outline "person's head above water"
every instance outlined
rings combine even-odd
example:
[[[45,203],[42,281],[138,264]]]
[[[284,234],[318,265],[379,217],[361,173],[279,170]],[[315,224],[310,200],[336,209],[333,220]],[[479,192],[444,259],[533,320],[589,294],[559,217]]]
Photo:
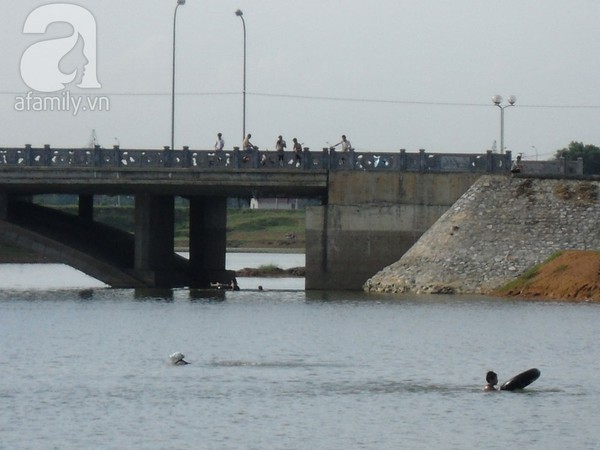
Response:
[[[488,371],[486,375],[486,382],[492,385],[496,385],[498,382],[498,378],[496,373],[492,371]]]
[[[497,390],[495,386],[498,382],[498,378],[496,373],[492,371],[488,371],[486,375],[486,380],[487,384],[483,387],[483,391],[489,392],[490,391],[497,391]]]
[[[173,365],[185,365],[189,364],[188,362],[184,360],[184,355],[180,352],[176,352],[172,354],[168,357]]]

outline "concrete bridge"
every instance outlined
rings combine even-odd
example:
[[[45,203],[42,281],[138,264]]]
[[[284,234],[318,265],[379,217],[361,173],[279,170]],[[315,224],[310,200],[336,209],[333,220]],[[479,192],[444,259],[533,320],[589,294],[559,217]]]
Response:
[[[422,150],[417,153],[336,152],[328,148],[316,153],[305,148],[300,159],[286,151],[282,163],[275,152],[208,151],[185,148],[181,150],[150,150],[111,148],[58,149],[25,147],[0,149],[0,240],[15,243],[68,264],[114,287],[207,287],[212,281],[229,282],[234,275],[225,265],[226,243],[227,197],[303,197],[320,199],[322,205],[306,209],[306,289],[360,289],[363,282],[377,271],[397,260],[471,185],[483,173],[507,174],[511,154],[429,154]],[[94,222],[94,198],[98,195],[132,195],[135,199],[135,232],[131,234]],[[174,206],[177,195],[189,199],[189,260],[178,256],[174,250]],[[77,194],[79,199],[78,215],[70,215],[35,204],[31,199],[40,194]],[[564,175],[580,172],[580,165],[558,161],[542,170]]]

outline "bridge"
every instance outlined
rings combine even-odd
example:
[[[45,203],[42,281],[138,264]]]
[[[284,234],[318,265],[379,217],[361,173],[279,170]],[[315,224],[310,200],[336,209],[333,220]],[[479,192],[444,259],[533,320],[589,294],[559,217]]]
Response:
[[[430,154],[422,150],[416,153],[338,152],[328,148],[315,153],[305,148],[299,158],[291,152],[285,152],[281,161],[277,153],[261,151],[244,152],[236,148],[230,151],[151,149],[91,148],[65,149],[24,147],[20,148],[0,148],[0,240],[14,243],[72,266],[114,287],[178,287],[205,288],[212,282],[229,282],[235,274],[225,268],[227,199],[233,197],[286,197],[319,199],[322,205],[306,208],[306,289],[358,289],[369,276],[398,259],[482,173],[507,174],[512,154]],[[94,195],[132,195],[135,199],[135,225],[133,235],[94,221]],[[175,196],[189,199],[189,260],[178,255],[174,249],[174,216]],[[35,203],[32,199],[41,194],[76,194],[79,200],[78,215],[68,214]],[[580,164],[556,161],[537,170],[564,175],[581,172]]]

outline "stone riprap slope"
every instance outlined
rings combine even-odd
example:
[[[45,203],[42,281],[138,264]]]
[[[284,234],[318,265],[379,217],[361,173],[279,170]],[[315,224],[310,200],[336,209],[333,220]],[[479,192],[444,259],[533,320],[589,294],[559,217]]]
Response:
[[[569,249],[594,250],[600,249],[600,183],[595,181],[518,178],[487,175],[480,178],[421,238],[399,261],[383,269],[364,284],[364,290],[368,292],[399,293],[485,293],[516,277],[534,265],[543,261],[556,251]]]

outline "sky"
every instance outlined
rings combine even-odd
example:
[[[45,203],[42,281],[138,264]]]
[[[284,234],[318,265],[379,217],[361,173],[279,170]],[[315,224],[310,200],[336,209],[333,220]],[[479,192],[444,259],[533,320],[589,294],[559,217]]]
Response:
[[[241,8],[246,26],[246,130],[261,149],[273,150],[279,134],[289,142],[295,137],[312,151],[334,145],[344,133],[358,151],[407,152],[477,153],[500,148],[501,110],[492,103],[492,95],[517,96],[516,106],[504,108],[504,149],[524,154],[525,159],[549,159],[572,141],[600,146],[600,40],[598,36],[600,2],[596,0],[202,0],[189,0],[177,8],[175,35],[176,51],[175,148],[212,149],[217,131],[223,133],[227,149],[242,144],[243,26],[235,11]],[[44,146],[61,147],[88,147],[93,132],[102,147],[161,148],[171,143],[172,55],[176,0],[78,0],[70,3],[93,18],[82,27],[57,3],[30,0],[4,1],[0,5],[2,51],[0,70],[0,147]],[[45,97],[80,102],[88,110],[37,110],[33,100]],[[49,17],[46,5],[58,5],[60,19],[53,18],[43,33],[23,32],[34,16]],[[40,90],[45,81],[56,79],[57,72],[72,80],[51,93]]]

